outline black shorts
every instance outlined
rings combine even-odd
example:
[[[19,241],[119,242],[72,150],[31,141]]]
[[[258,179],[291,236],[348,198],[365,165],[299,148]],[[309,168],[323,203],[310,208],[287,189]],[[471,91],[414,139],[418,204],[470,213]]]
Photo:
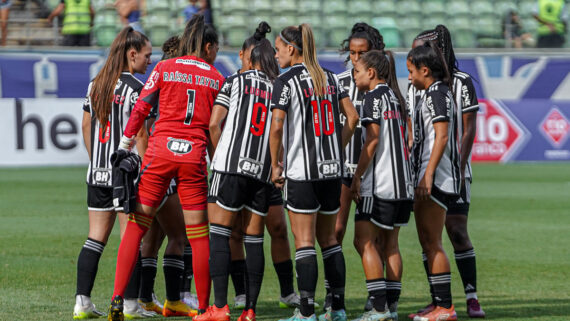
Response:
[[[342,177],[341,180],[342,180],[342,184],[348,187],[349,188],[351,187],[352,181],[352,177]]]
[[[88,210],[93,211],[114,211],[115,208],[113,204],[113,187],[106,187],[90,185],[87,185],[87,200]]]
[[[355,213],[355,221],[369,221],[381,228],[391,230],[396,227],[406,226],[408,224],[413,204],[413,202],[405,200],[387,201],[374,196],[369,196],[367,197],[363,197],[357,205]]]
[[[269,202],[269,206],[283,206],[283,199],[282,195],[281,190],[272,185],[271,185],[270,189]]]
[[[212,183],[209,194],[215,197],[217,204],[226,210],[234,212],[238,212],[245,208],[256,214],[263,216],[267,215],[271,185],[262,182],[256,179],[242,175],[213,172]]]
[[[469,211],[470,203],[470,182],[466,180],[464,185],[461,188],[459,196],[455,201],[450,203],[447,211],[447,215],[463,215],[467,216]]]
[[[436,186],[434,185],[432,188],[430,198],[436,203],[442,207],[446,212],[451,204],[455,202],[459,196],[460,195],[446,193],[442,191]]]
[[[285,193],[285,203],[287,209],[296,213],[300,213],[309,214],[319,212],[322,214],[334,214],[338,213],[340,206],[341,180],[339,177],[338,179],[315,181],[299,181],[287,180],[284,187]]]

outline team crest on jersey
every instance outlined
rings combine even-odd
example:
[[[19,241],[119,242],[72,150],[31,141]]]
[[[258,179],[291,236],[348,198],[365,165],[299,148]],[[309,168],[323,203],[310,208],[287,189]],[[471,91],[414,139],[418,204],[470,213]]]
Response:
[[[329,160],[331,161],[327,161],[319,162],[318,165],[319,172],[324,176],[338,176],[341,170],[340,163],[339,161],[333,160]]]
[[[122,82],[119,78],[115,87],[115,90],[119,89],[122,85]]]
[[[137,101],[139,97],[139,93],[135,91],[135,92],[132,93],[130,99],[131,104],[134,105]]]
[[[168,138],[167,148],[172,152],[177,155],[182,155],[190,153],[192,150],[192,146],[193,142],[188,141],[181,139],[172,138]]]
[[[257,176],[261,173],[262,169],[262,163],[259,162],[253,159],[240,157],[240,160],[238,164],[239,169],[242,173],[253,176]]]
[[[106,185],[110,182],[111,176],[111,169],[99,168],[94,168],[92,171],[92,179],[95,184],[100,185]]]

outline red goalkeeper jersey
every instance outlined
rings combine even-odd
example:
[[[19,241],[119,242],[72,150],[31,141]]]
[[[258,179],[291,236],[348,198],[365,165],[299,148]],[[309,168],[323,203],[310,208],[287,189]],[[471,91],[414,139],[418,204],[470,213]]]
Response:
[[[158,116],[151,134],[147,154],[172,159],[179,162],[199,162],[205,155],[205,148],[207,144],[207,134],[213,104],[225,78],[211,65],[199,58],[192,56],[185,56],[159,62],[151,74],[144,87],[130,117],[124,133],[127,138],[137,134],[153,105],[158,104]]]

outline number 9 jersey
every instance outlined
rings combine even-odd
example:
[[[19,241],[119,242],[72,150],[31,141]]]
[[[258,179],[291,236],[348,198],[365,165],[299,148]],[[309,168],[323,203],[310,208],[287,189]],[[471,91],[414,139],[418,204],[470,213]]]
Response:
[[[230,76],[224,84],[214,103],[228,109],[226,120],[217,148],[212,161],[212,169],[217,172],[244,175],[268,183],[270,178],[271,160],[269,149],[269,133],[271,114],[269,109],[273,88],[271,81],[263,72],[256,70],[252,70]]]
[[[199,58],[192,56],[184,56],[159,62],[151,74],[143,89],[125,130],[125,136],[130,137],[136,134],[153,106],[159,104],[158,116],[151,132],[146,156],[156,156],[177,162],[192,163],[202,163],[205,156],[208,138],[209,122],[214,101],[224,80],[223,76],[211,65]]]
[[[342,143],[339,100],[348,97],[335,74],[325,69],[326,80],[324,94],[320,96],[315,93],[312,78],[304,64],[296,64],[278,77],[274,84],[274,92],[271,107],[284,110],[287,114],[284,130],[283,142],[284,146],[284,176],[288,179],[296,181],[313,181],[339,178],[342,176],[344,159]]]

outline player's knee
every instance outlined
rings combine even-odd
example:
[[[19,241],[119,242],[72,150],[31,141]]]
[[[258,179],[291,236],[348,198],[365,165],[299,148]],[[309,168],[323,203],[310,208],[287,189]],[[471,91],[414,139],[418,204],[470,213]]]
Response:
[[[280,224],[276,225],[271,225],[271,227],[267,224],[267,228],[272,240],[287,241],[288,241],[287,231],[286,227]]]
[[[448,235],[452,244],[454,248],[470,248],[471,243],[466,229],[460,226],[448,225],[446,226]]]

